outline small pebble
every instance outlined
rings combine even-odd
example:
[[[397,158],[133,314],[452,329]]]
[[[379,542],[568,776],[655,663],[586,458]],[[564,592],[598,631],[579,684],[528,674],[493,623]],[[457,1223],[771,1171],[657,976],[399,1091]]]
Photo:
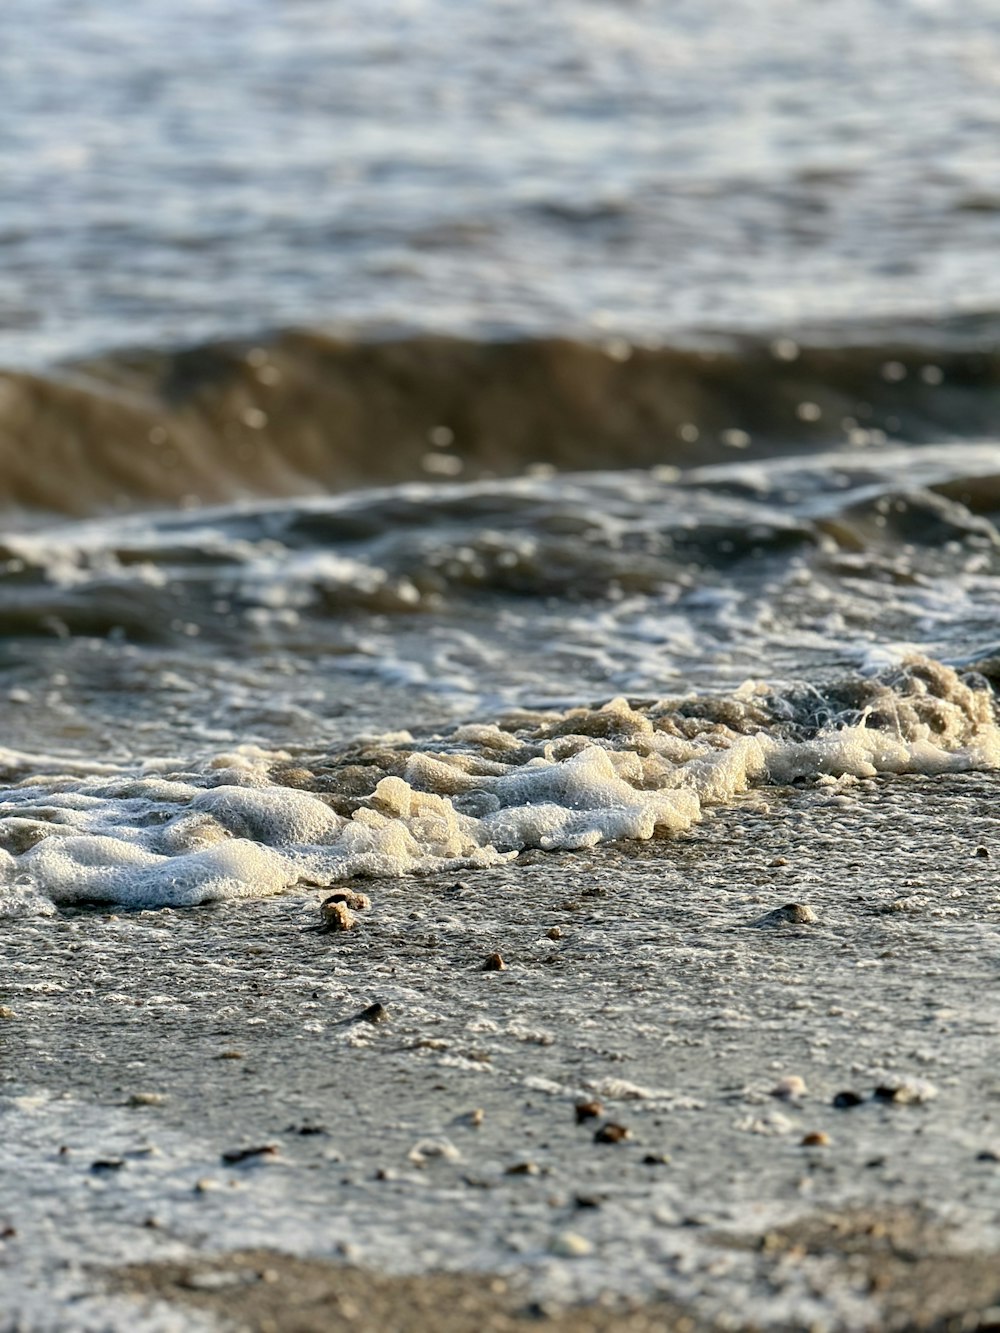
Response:
[[[244,1058],[242,1051],[233,1050],[224,1050],[214,1057],[219,1060],[240,1060]]]
[[[992,1149],[981,1150],[977,1155],[976,1160],[984,1162],[1000,1162],[1000,1151]]]
[[[837,1109],[850,1109],[858,1106],[862,1104],[865,1099],[853,1090],[844,1090],[836,1094],[832,1100],[832,1106]]]
[[[560,1234],[554,1238],[550,1247],[552,1253],[558,1257],[573,1258],[585,1257],[593,1253],[594,1249],[592,1242],[577,1233],[567,1231]]]
[[[788,903],[764,915],[752,923],[757,926],[803,925],[816,923],[818,919],[814,911],[807,905],[799,903]]]
[[[380,1024],[389,1021],[390,1014],[387,1008],[381,1002],[376,1002],[363,1010],[356,1016],[359,1020],[363,1020],[373,1024]]]
[[[152,1092],[136,1092],[129,1096],[127,1104],[130,1108],[150,1107],[161,1106],[168,1100],[164,1094]]]
[[[193,1187],[193,1191],[197,1194],[205,1194],[220,1189],[222,1184],[218,1181],[208,1177],[198,1178]]]
[[[829,1146],[831,1141],[828,1135],[822,1131],[813,1131],[804,1135],[801,1141],[801,1146],[814,1147],[822,1147]]]
[[[479,1128],[484,1123],[485,1113],[482,1108],[475,1108],[463,1116],[459,1117],[459,1122],[473,1128]]]
[[[875,1100],[900,1105],[910,1105],[921,1104],[934,1099],[937,1095],[937,1088],[927,1080],[899,1078],[885,1081],[874,1089]]]
[[[97,1159],[91,1163],[91,1171],[97,1173],[115,1171],[122,1169],[125,1165],[124,1159],[120,1158]]]
[[[800,1076],[791,1075],[783,1078],[771,1089],[771,1096],[787,1101],[799,1099],[805,1095],[807,1091],[806,1083]]]
[[[599,1118],[603,1114],[604,1110],[603,1104],[597,1100],[593,1100],[577,1103],[575,1107],[575,1115],[577,1124],[582,1123],[589,1119]]]
[[[499,952],[495,952],[487,957],[483,966],[483,970],[489,972],[497,972],[507,970],[507,965]]]
[[[552,926],[546,933],[547,938],[551,940],[557,940],[563,938],[563,932],[559,926]]]
[[[536,1163],[531,1161],[526,1161],[512,1165],[505,1170],[505,1175],[514,1176],[536,1176],[540,1174],[540,1169]]]
[[[670,1165],[672,1161],[671,1155],[665,1153],[646,1153],[642,1159],[642,1164],[647,1166],[666,1165]]]
[[[0,1020],[7,1019],[12,1019],[16,1017],[15,1011],[7,1005],[0,1005]]]
[[[321,918],[323,929],[332,933],[348,931],[354,928],[355,918],[340,896],[334,899],[328,899],[323,902],[320,909]]]
[[[321,913],[329,904],[341,903],[351,910],[360,911],[370,909],[371,901],[367,894],[343,889],[330,894],[323,902],[321,906]]]
[[[631,1137],[630,1130],[625,1126],[612,1122],[608,1122],[596,1131],[594,1137],[594,1142],[601,1144],[617,1144]]]
[[[458,1149],[446,1139],[439,1140],[423,1140],[417,1143],[408,1153],[408,1160],[415,1166],[422,1167],[430,1160],[457,1161],[461,1160],[461,1155]]]
[[[984,846],[977,846],[975,853],[976,857],[989,860],[990,854],[989,849]]]
[[[272,1143],[259,1146],[228,1150],[221,1155],[222,1162],[226,1165],[235,1165],[251,1161],[273,1159],[279,1155],[279,1148]]]
[[[200,1273],[192,1273],[180,1280],[179,1285],[189,1290],[202,1291],[215,1291],[258,1282],[259,1275],[250,1270],[236,1270],[234,1271],[212,1271]]]

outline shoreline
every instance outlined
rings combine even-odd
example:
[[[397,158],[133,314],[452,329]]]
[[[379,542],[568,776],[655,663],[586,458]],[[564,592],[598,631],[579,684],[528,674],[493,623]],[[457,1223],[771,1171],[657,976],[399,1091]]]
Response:
[[[106,1293],[108,1256],[143,1266],[146,1295],[197,1254],[275,1251],[319,1267],[309,1280],[329,1284],[328,1259],[383,1276],[390,1304],[415,1273],[489,1273],[552,1311],[613,1299],[642,1310],[663,1300],[707,1329],[735,1312],[752,1327],[874,1328],[921,1272],[973,1273],[1000,1249],[999,1089],[992,1059],[1000,1021],[982,998],[994,984],[1000,914],[990,858],[998,775],[970,774],[860,782],[846,804],[820,787],[756,790],[680,839],[526,857],[456,882],[443,877],[367,883],[374,905],[357,930],[335,936],[317,932],[319,894],[183,911],[75,914],[10,922],[4,946],[0,1168],[7,1184],[0,1263],[10,1328],[162,1327]],[[915,1217],[924,1231],[883,1256],[903,1266],[886,1288],[859,1289],[856,1256],[838,1267],[823,1247],[773,1267],[767,1245],[717,1238],[795,1234],[796,1219],[823,1216]],[[599,1117],[578,1119],[580,1100],[602,1102]],[[809,907],[813,922],[780,911],[789,901]],[[608,1122],[629,1131],[619,1140],[598,1137]],[[504,955],[504,971],[483,970],[492,952]]]

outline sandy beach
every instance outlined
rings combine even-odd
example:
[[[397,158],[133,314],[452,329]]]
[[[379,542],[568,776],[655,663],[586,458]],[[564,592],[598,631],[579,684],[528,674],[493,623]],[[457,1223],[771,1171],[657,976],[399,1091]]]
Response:
[[[3,1003],[4,1328],[93,1327],[130,1309],[134,1327],[401,1328],[515,1327],[530,1314],[559,1328],[987,1328],[996,1319],[1000,1190],[996,1032],[995,776],[881,779],[856,786],[849,800],[816,786],[754,792],[683,838],[575,855],[528,855],[526,863],[465,876],[368,883],[372,904],[349,934],[317,932],[319,897],[289,897],[180,912],[92,913],[9,925]],[[494,951],[505,969],[483,970]]]

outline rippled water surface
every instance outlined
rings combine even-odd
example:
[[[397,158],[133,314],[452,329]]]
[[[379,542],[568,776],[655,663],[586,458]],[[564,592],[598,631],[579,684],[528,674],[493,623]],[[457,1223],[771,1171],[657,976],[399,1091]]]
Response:
[[[0,364],[35,362],[124,343],[179,342],[291,323],[479,331],[612,330],[655,339],[690,325],[749,327],[913,313],[936,315],[1000,302],[996,249],[1000,233],[1000,16],[990,0],[846,0],[842,3],[563,0],[465,5],[449,0],[372,0],[334,5],[327,0],[153,0],[138,7],[119,0],[8,0],[0,14],[0,180]]]

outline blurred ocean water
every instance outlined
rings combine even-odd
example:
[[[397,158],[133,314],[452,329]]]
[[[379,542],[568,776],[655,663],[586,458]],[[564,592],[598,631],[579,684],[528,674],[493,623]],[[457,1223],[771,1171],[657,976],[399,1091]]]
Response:
[[[944,315],[1000,307],[1000,95],[1000,11],[988,0],[953,6],[934,0],[715,0],[556,0],[543,6],[519,0],[473,5],[447,0],[146,0],[9,0],[0,11],[0,365],[37,365],[114,346],[192,342],[293,324],[371,331],[429,329],[490,336],[545,332],[668,340],[694,328],[754,329]]]

